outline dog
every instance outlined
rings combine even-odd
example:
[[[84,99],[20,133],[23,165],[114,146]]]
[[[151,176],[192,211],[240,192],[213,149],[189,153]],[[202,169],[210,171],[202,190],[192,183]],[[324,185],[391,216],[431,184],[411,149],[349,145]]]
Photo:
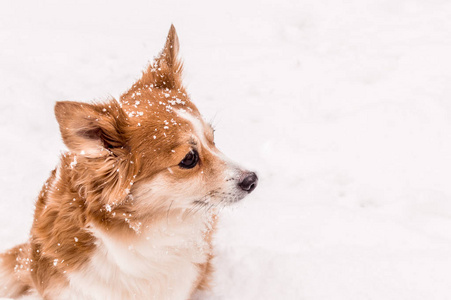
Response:
[[[172,24],[163,49],[135,84],[117,100],[113,99],[93,104],[65,101],[56,103],[55,112],[62,138],[69,151],[62,154],[60,163],[45,183],[37,200],[29,241],[0,255],[0,296],[15,298],[74,299],[189,299],[199,290],[208,289],[212,274],[212,238],[215,231],[219,211],[222,207],[239,201],[255,189],[258,179],[256,173],[245,170],[226,158],[215,146],[213,128],[204,121],[181,83],[182,63],[178,57],[179,43],[175,28]]]

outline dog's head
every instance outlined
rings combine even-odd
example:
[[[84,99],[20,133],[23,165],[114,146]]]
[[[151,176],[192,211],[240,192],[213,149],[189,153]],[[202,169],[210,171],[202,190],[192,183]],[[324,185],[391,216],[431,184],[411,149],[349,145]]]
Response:
[[[122,95],[119,101],[113,100],[105,103],[93,104],[74,102],[58,102],[54,108],[63,139],[70,151],[70,162],[66,167],[80,170],[75,177],[81,189],[89,195],[92,189],[97,190],[106,206],[118,205],[127,199],[137,205],[144,211],[159,209],[166,210],[170,207],[183,209],[195,206],[214,206],[232,203],[240,200],[255,189],[258,180],[255,173],[245,170],[226,158],[215,146],[213,128],[204,121],[196,107],[190,99],[181,82],[182,65],[178,57],[179,44],[175,28],[171,26],[164,49],[128,92]]]

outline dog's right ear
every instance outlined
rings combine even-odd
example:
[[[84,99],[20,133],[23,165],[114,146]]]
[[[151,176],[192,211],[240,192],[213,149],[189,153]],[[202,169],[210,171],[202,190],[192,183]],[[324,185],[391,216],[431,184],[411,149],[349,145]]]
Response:
[[[126,116],[124,112],[117,102],[113,100],[107,103],[97,104],[91,104],[76,102],[65,101],[56,103],[55,108],[55,115],[60,127],[60,131],[64,142],[71,152],[91,158],[105,156],[115,153],[115,149],[123,149],[126,143],[126,139],[123,133],[126,123]]]
[[[141,84],[145,84],[152,85],[157,88],[180,89],[182,88],[182,74],[183,64],[178,56],[179,48],[179,40],[175,28],[172,24],[167,36],[165,46],[159,55],[149,67],[146,72],[144,72],[141,80]]]

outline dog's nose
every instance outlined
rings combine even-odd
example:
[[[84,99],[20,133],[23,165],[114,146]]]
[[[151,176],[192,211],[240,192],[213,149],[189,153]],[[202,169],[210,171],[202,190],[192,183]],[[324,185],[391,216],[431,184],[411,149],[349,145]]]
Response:
[[[258,178],[256,174],[253,172],[249,173],[246,173],[241,179],[238,185],[239,185],[241,189],[250,193],[251,192],[256,188],[258,182]]]

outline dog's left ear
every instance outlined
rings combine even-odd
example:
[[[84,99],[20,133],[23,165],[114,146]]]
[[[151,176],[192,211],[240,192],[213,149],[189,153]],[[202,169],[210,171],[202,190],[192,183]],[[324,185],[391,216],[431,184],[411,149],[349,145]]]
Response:
[[[126,125],[126,115],[118,103],[114,100],[107,103],[99,104],[91,104],[76,102],[65,101],[56,103],[55,108],[55,115],[60,127],[61,134],[64,142],[71,152],[88,157],[100,157],[114,154],[124,148],[126,141],[123,131]]]
[[[179,48],[179,41],[175,27],[171,25],[166,41],[165,45],[162,51],[152,64],[150,65],[148,70],[143,76],[143,80],[148,83],[149,82],[158,88],[162,88],[177,89],[182,87],[181,81],[183,65],[178,56]]]

